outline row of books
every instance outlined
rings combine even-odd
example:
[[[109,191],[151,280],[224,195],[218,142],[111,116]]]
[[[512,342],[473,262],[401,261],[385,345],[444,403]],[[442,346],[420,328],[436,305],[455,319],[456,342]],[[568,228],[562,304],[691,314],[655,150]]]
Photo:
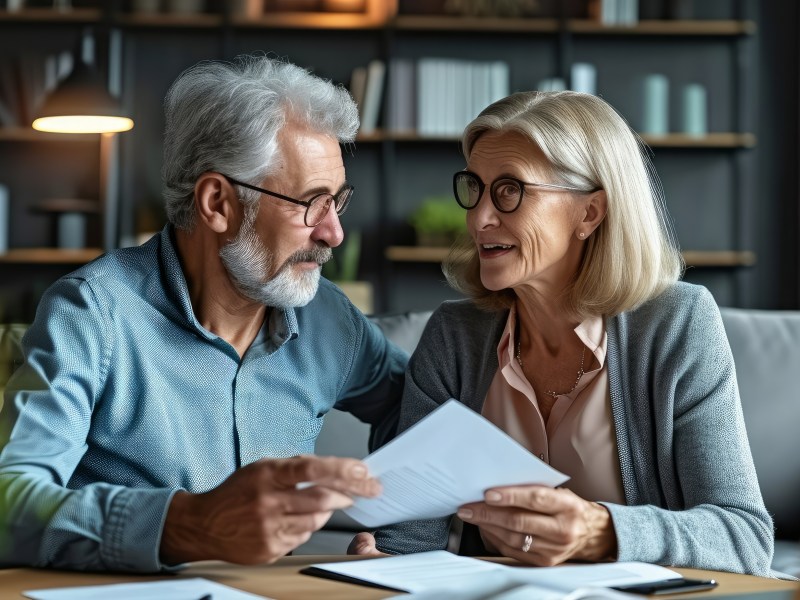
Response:
[[[55,88],[59,82],[71,72],[73,64],[72,52],[66,51],[59,54],[26,54],[4,61],[0,66],[0,127],[28,126],[32,121],[45,96]]]
[[[503,61],[471,61],[430,57],[417,60],[396,58],[389,61],[388,68],[381,60],[373,60],[367,66],[355,69],[351,81],[351,93],[361,109],[361,134],[371,134],[380,124],[386,130],[394,132],[413,132],[425,136],[448,136],[461,134],[465,126],[489,104],[509,94],[510,72],[508,64]]]

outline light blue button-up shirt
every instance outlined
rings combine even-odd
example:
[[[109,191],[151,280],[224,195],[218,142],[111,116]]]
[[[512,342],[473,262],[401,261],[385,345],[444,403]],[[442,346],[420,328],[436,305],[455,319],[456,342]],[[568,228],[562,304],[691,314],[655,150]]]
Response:
[[[304,308],[273,311],[250,349],[241,358],[228,342],[203,328],[195,317],[169,226],[143,246],[111,252],[55,283],[42,298],[35,320],[22,342],[27,360],[8,383],[0,423],[0,443],[7,442],[0,455],[0,565],[22,564],[77,569],[155,571],[164,568],[159,559],[160,538],[169,502],[178,489],[201,493],[218,486],[239,467],[265,457],[285,457],[312,452],[325,415],[335,405],[369,423],[386,425],[398,403],[407,355],[386,340],[377,327],[362,315],[332,283],[322,279],[316,297]]]

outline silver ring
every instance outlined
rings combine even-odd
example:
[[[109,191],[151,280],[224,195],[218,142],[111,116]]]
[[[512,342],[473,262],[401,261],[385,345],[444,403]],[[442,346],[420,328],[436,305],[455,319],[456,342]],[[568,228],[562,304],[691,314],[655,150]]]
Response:
[[[527,553],[530,549],[532,545],[533,541],[533,536],[529,534],[525,536],[523,544],[521,548],[522,552],[523,552]]]

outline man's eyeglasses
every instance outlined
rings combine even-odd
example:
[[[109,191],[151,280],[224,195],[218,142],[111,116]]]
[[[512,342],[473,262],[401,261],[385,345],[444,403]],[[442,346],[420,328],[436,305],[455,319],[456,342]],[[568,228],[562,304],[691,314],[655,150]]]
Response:
[[[518,209],[521,203],[525,186],[532,186],[558,190],[566,190],[581,193],[591,193],[601,188],[596,188],[592,190],[582,190],[575,187],[553,184],[525,182],[512,177],[502,177],[493,181],[489,187],[491,201],[497,210],[504,213],[511,213]],[[486,185],[477,175],[469,171],[461,171],[454,174],[453,181],[453,188],[456,200],[461,207],[468,210],[475,208],[483,195]]]
[[[329,210],[332,202],[338,215],[342,215],[346,209],[354,191],[354,187],[346,184],[334,195],[327,193],[318,194],[307,201],[302,201],[249,184],[237,180],[222,174],[230,183],[237,185],[305,207],[304,222],[307,227],[315,227],[323,221]]]

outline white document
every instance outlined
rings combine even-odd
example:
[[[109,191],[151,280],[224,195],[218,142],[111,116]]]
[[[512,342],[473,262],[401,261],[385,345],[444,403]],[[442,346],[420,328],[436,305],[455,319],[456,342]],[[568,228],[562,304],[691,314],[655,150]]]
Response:
[[[322,571],[394,589],[413,593],[412,598],[455,597],[463,598],[486,598],[488,593],[497,598],[563,598],[569,593],[574,598],[600,597],[605,598],[627,598],[631,595],[600,588],[681,578],[681,574],[666,568],[645,563],[631,562],[584,565],[572,565],[548,568],[508,566],[472,558],[455,555],[445,551],[434,551],[422,553],[356,561],[314,564],[315,574],[326,576]]]
[[[199,600],[207,596],[216,600],[270,600],[265,597],[245,592],[203,578],[175,579],[171,580],[76,587],[35,590],[24,591],[24,595],[33,600],[142,600]]]
[[[493,487],[524,484],[539,484],[556,487],[569,478],[543,462],[490,422],[456,400],[449,400],[388,444],[364,459],[372,475],[380,480],[383,486],[383,494],[376,498],[356,498],[354,505],[343,512],[367,527],[376,527],[408,520],[437,518],[453,514],[462,504],[483,500],[484,491]]]

